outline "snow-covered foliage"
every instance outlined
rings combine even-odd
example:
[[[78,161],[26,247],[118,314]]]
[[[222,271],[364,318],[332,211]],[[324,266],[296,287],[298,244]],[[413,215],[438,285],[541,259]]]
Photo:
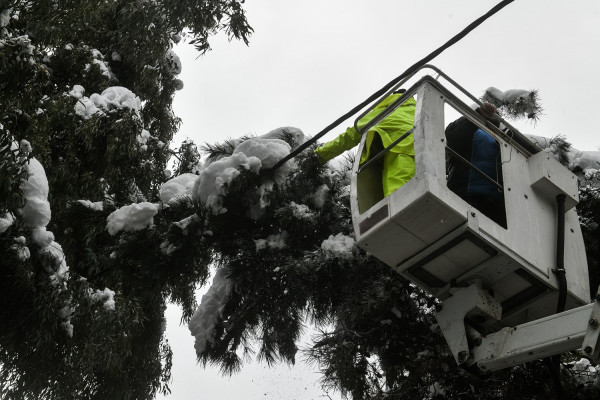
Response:
[[[307,318],[323,328],[308,355],[321,363],[325,383],[357,399],[379,398],[386,388],[401,389],[399,398],[426,398],[434,382],[450,396],[473,392],[470,379],[448,365],[448,356],[429,313],[434,302],[354,245],[348,205],[347,174],[319,164],[311,148],[275,172],[268,168],[306,140],[300,129],[281,127],[261,136],[235,139],[216,150],[204,165],[194,145],[188,142],[170,181],[164,173],[171,155],[169,144],[180,122],[172,113],[172,98],[183,83],[175,78],[182,65],[170,50],[174,39],[185,31],[202,53],[208,49],[208,36],[221,29],[245,41],[249,34],[241,1],[214,1],[209,8],[197,1],[94,2],[62,3],[58,14],[53,2],[13,1],[13,10],[0,10],[0,80],[3,89],[0,104],[0,161],[10,167],[8,190],[0,184],[0,314],[0,379],[4,398],[72,399],[74,393],[83,398],[153,398],[158,390],[168,392],[171,360],[169,345],[163,340],[165,303],[170,300],[181,306],[193,332],[199,361],[219,364],[226,373],[240,367],[242,355],[255,352],[262,360],[294,362],[298,353],[297,340]],[[488,393],[506,394],[522,374],[492,381]],[[194,292],[216,267],[214,283],[196,311]],[[575,164],[591,173],[591,164],[582,157]],[[45,185],[36,162],[49,168]],[[34,148],[17,140],[28,137]]]
[[[274,129],[258,137],[264,139],[279,139],[285,141],[294,150],[301,145],[306,142],[307,139],[301,129],[287,126]]]
[[[48,182],[44,169],[40,162],[35,158],[31,158],[26,165],[26,171],[29,176],[23,187],[23,192],[26,202],[22,210],[22,217],[25,223],[32,227],[45,227],[49,222],[51,218],[51,214],[50,205],[48,201],[48,195],[49,191]]]
[[[255,242],[257,252],[264,249],[282,249],[286,247],[285,241],[289,234],[285,231],[274,235],[269,236],[265,239],[256,239]]]
[[[98,114],[102,115],[106,112],[113,110],[127,109],[131,110],[136,114],[140,112],[141,106],[141,100],[130,90],[124,87],[116,86],[107,88],[99,94],[94,92],[90,97],[81,95],[84,91],[82,86],[78,85],[74,85],[73,89],[69,93],[72,97],[79,98],[74,107],[75,113],[83,119],[90,119],[93,115]]]
[[[241,143],[234,149],[233,154],[242,153],[249,157],[255,157],[259,159],[261,163],[261,168],[271,168],[281,159],[289,153],[291,149],[289,144],[280,139],[274,139],[252,138]]]
[[[12,213],[8,212],[1,216],[0,217],[0,233],[3,233],[13,224],[14,220],[14,216]]]
[[[243,153],[238,153],[216,161],[201,171],[198,179],[195,183],[193,190],[193,196],[203,204],[210,208],[214,214],[220,214],[228,211],[223,207],[222,201],[227,192],[227,189],[234,179],[238,177],[243,170],[247,170],[257,175],[261,167],[260,159],[256,157],[248,157]]]
[[[182,69],[182,65],[179,57],[175,52],[175,51],[171,49],[167,53],[165,57],[166,62],[171,72],[175,75],[177,75],[181,73]]]
[[[225,306],[232,289],[232,283],[228,280],[225,269],[218,269],[214,276],[212,284],[206,293],[202,298],[200,305],[194,313],[189,323],[189,328],[191,333],[195,338],[195,349],[198,354],[202,354],[209,344],[214,343],[216,325],[223,316]]]
[[[115,302],[114,300],[115,292],[107,288],[103,290],[95,290],[89,289],[89,296],[92,303],[98,302],[102,302],[105,309],[111,311],[115,311]]]
[[[205,261],[214,259],[206,242],[210,240],[210,229],[204,229],[205,211],[195,200],[156,205],[172,152],[168,149],[180,123],[172,109],[173,95],[184,85],[176,76],[181,70],[181,62],[172,50],[174,37],[186,36],[202,53],[209,50],[208,38],[221,30],[246,42],[250,33],[241,1],[213,1],[208,7],[201,1],[92,2],[88,0],[63,3],[14,0],[0,4],[0,163],[2,171],[0,190],[0,344],[0,398],[10,400],[27,398],[68,399],[76,393],[78,398],[154,398],[157,392],[168,392],[172,351],[164,339],[163,318],[166,300],[174,301],[182,306],[188,319],[194,308],[193,288],[208,276]],[[161,253],[162,242],[167,243],[168,254]],[[167,265],[176,255],[182,262]],[[34,147],[20,141],[26,137]],[[193,203],[199,210],[185,209]]]
[[[321,248],[327,252],[330,252],[333,256],[341,258],[349,259],[353,258],[353,250],[355,247],[355,243],[354,239],[341,233],[339,233],[334,236],[332,235],[327,239],[322,242]]]
[[[104,56],[96,49],[91,49],[93,57],[92,64],[96,65],[99,69],[102,75],[112,81],[117,79],[113,73],[110,67],[104,60]],[[91,68],[91,64],[86,64],[85,69],[88,70]]]
[[[11,18],[10,15],[12,11],[12,9],[8,8],[10,9],[5,9],[0,12],[0,28],[7,26],[9,23]]]
[[[560,161],[564,163],[572,172],[582,174],[588,178],[595,174],[600,168],[600,151],[584,151],[573,148],[569,146],[564,155],[566,159]],[[556,138],[549,138],[533,135],[527,135],[530,140],[544,150],[552,154],[558,159],[560,152],[558,147],[564,139],[560,137]]]
[[[103,203],[101,202],[92,202],[88,200],[78,200],[77,202],[82,205],[92,210],[99,211],[103,211]]]
[[[115,235],[121,231],[131,232],[134,231],[138,231],[150,226],[154,223],[154,217],[158,211],[158,206],[159,205],[147,202],[132,204],[120,208],[111,213],[107,218],[106,228],[110,235]]]
[[[517,119],[525,117],[536,121],[543,110],[540,104],[539,96],[536,90],[511,89],[504,92],[494,87],[489,87],[482,97],[482,101],[490,103],[497,107],[502,114],[511,118]]]
[[[161,202],[167,204],[184,196],[191,197],[194,186],[199,176],[191,173],[185,173],[175,177],[161,185],[159,194]]]

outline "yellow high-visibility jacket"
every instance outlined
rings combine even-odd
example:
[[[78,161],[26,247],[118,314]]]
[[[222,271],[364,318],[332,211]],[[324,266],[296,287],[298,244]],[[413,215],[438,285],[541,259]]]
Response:
[[[414,138],[412,134],[391,149],[384,157],[383,166],[383,177],[384,195],[388,195],[414,176]],[[361,164],[369,159],[372,143],[376,133],[380,136],[384,148],[390,145],[406,132],[413,128],[416,99],[410,98],[377,125],[373,127],[367,132],[366,144],[360,159]],[[346,131],[334,139],[317,148],[315,152],[323,163],[360,144],[361,136],[354,127],[349,127]],[[391,94],[358,122],[359,129],[365,125],[385,108],[399,98],[402,94]]]

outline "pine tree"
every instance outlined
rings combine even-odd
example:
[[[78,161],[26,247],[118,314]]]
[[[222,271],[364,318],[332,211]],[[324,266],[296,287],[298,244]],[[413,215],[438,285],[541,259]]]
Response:
[[[180,122],[172,113],[172,96],[182,83],[176,78],[181,66],[170,47],[183,36],[188,36],[200,52],[209,51],[208,37],[220,30],[246,42],[251,32],[239,0],[142,2],[125,0],[110,3],[0,0],[0,134],[0,255],[0,396],[9,399],[32,398],[152,398],[157,391],[167,392],[172,353],[163,336],[165,302],[179,303],[196,339],[196,352],[201,363],[217,363],[226,374],[243,368],[243,355],[255,355],[266,362],[297,362],[297,341],[307,321],[322,329],[307,355],[320,366],[324,384],[356,399],[436,398],[500,399],[552,397],[553,389],[541,361],[477,378],[456,367],[432,314],[438,302],[355,245],[350,221],[348,168],[336,169],[320,164],[311,147],[275,172],[268,168],[303,141],[301,132],[288,126],[259,137],[246,137],[199,148],[185,141],[176,153],[175,177],[167,181],[166,164],[172,153],[168,146]],[[592,272],[597,270],[599,204],[595,175],[585,176],[579,208]],[[540,111],[537,97],[529,95],[514,106],[503,104],[508,114],[535,117]],[[596,389],[579,385],[574,362],[563,368],[563,379],[574,398]],[[208,294],[198,307],[193,291],[207,282],[213,266],[217,271]],[[42,213],[33,218],[30,211],[35,201],[52,206],[52,217]],[[34,193],[41,176],[47,176],[49,193]],[[558,156],[568,150],[567,142],[555,141]]]
[[[106,218],[121,206],[158,200],[158,188],[167,178],[164,173],[171,154],[168,146],[180,123],[171,110],[173,95],[183,84],[177,77],[181,67],[172,45],[186,36],[202,54],[210,49],[209,37],[220,30],[247,43],[252,30],[246,22],[241,0],[140,2],[127,0],[110,2],[1,0],[0,7],[0,174],[0,279],[2,292],[0,296],[0,396],[4,399],[42,398],[47,399],[76,398],[152,398],[157,391],[168,392],[172,352],[163,337],[165,304],[168,299],[181,303],[188,310],[194,306],[193,288],[207,277],[206,269],[169,270],[160,254],[145,253],[145,247],[158,246],[166,228],[157,217],[157,230],[110,235],[106,229]],[[35,204],[45,211],[33,219]],[[190,251],[190,257],[205,257],[204,252]]]

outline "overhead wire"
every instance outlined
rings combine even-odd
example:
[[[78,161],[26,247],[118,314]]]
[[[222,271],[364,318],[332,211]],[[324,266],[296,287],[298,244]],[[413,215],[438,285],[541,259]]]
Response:
[[[321,131],[280,160],[272,167],[267,170],[271,171],[277,169],[286,162],[295,157],[337,126],[344,121],[384,94],[400,81],[417,70],[424,65],[431,61],[445,50],[459,41],[486,20],[515,0],[503,0],[483,15],[474,21],[461,31],[441,46],[411,66],[401,74],[392,80],[365,100],[327,126]]]

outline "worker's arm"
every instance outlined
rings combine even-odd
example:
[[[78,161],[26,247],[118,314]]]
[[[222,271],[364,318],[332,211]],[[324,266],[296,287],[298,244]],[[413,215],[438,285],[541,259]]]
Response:
[[[361,136],[352,126],[336,138],[315,149],[315,153],[319,156],[320,160],[324,163],[332,159],[346,151],[351,149],[360,143]]]

